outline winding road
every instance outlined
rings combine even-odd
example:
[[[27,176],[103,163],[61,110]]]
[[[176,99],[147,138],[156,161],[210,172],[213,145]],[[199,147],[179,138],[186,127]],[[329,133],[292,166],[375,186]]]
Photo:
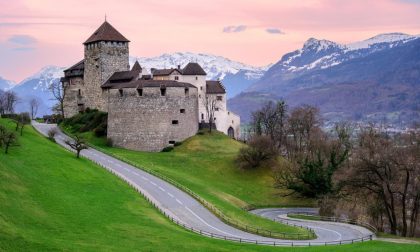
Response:
[[[190,195],[167,182],[146,172],[99,151],[92,148],[81,151],[81,156],[91,160],[117,175],[134,187],[147,198],[161,211],[167,216],[179,224],[204,235],[221,239],[225,239],[259,244],[296,246],[319,245],[331,244],[352,243],[352,240],[367,240],[370,235],[374,235],[370,231],[362,227],[346,224],[330,222],[295,220],[290,219],[285,215],[289,212],[294,211],[303,212],[302,208],[290,209],[281,208],[277,209],[259,209],[251,212],[266,218],[312,228],[316,232],[317,238],[313,240],[284,240],[264,237],[243,231],[228,225],[220,220],[211,212]],[[70,138],[62,132],[55,124],[47,124],[32,122],[34,128],[47,137],[49,129],[56,128],[58,133],[55,136],[56,142],[68,150],[69,148],[64,141]]]

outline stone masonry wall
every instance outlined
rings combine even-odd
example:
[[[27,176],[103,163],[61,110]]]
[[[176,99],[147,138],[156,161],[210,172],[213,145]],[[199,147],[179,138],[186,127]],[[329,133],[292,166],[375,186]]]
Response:
[[[107,110],[106,101],[106,96],[102,91],[101,86],[114,72],[121,71],[125,71],[129,70],[129,50],[128,43],[118,42],[102,42],[85,45],[85,59],[84,66],[85,64],[84,75],[84,91],[85,107],[96,108],[103,111]]]
[[[185,91],[183,87],[166,87],[166,96],[161,96],[160,87],[147,87],[143,89],[143,95],[139,96],[137,90],[133,88],[129,89],[123,89],[123,95],[121,96],[120,91],[115,89],[108,90],[108,99],[109,103],[108,114],[108,136],[112,141],[114,146],[135,150],[148,151],[160,151],[171,143],[182,141],[196,134],[198,130],[198,108],[197,89],[189,87],[189,94],[185,96]],[[173,120],[177,120],[179,124],[173,124]]]
[[[66,118],[68,118],[78,113],[79,113],[79,108],[80,110],[79,103],[81,106],[85,102],[83,98],[84,86],[84,82],[82,78],[80,77],[73,77],[67,82],[63,85],[67,85],[65,97],[64,95],[64,113]],[[80,89],[81,96],[79,95],[79,91]]]

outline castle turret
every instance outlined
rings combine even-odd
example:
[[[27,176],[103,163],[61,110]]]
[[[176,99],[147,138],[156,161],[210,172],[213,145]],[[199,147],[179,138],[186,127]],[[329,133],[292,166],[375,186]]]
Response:
[[[86,102],[85,107],[96,108],[100,110],[106,111],[106,99],[102,91],[101,86],[114,72],[121,71],[125,71],[129,70],[129,41],[110,24],[106,20],[84,43],[84,83],[85,87],[83,96],[86,97]]]

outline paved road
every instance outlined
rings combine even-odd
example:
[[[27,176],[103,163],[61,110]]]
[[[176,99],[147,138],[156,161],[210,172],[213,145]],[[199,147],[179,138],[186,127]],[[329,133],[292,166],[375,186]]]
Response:
[[[311,245],[322,244],[325,242],[335,242],[341,239],[344,240],[360,238],[371,233],[363,228],[350,225],[346,226],[335,223],[330,224],[309,222],[301,221],[299,225],[307,225],[315,229],[316,233],[319,237],[315,240],[306,241],[284,240],[268,238],[242,231],[224,223],[192,197],[186,193],[165,181],[115,158],[91,148],[82,151],[81,155],[99,164],[108,170],[116,174],[133,186],[143,194],[167,215],[181,223],[202,231],[239,240],[252,240],[259,244],[270,243],[276,242],[277,244],[290,245],[307,245],[311,241]],[[62,133],[54,124],[44,124],[33,122],[33,126],[42,134],[47,135],[48,131],[53,128],[57,128],[58,132],[55,137],[58,144],[68,149],[70,148],[63,142],[69,137]],[[274,218],[279,213],[272,210],[262,210],[254,212],[265,217]],[[360,232],[353,231],[358,229]]]

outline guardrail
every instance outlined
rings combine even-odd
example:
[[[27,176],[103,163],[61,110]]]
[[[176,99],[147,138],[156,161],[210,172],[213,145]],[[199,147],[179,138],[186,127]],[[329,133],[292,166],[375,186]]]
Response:
[[[358,225],[366,228],[371,231],[375,234],[377,233],[377,229],[372,225],[366,222],[361,221],[352,219],[336,217],[322,216],[316,214],[305,212],[291,212],[286,215],[289,217],[291,217],[288,215],[299,215],[310,216],[319,218],[320,221],[327,221],[334,222],[345,223],[349,224]]]
[[[90,147],[115,158],[119,160],[153,175],[171,184],[181,190],[187,193],[199,202],[226,224],[233,226],[243,231],[244,231],[260,235],[265,237],[282,239],[299,240],[308,240],[316,238],[315,232],[310,228],[298,225],[292,224],[287,224],[287,225],[308,230],[307,231],[307,234],[295,233],[278,232],[250,226],[243,224],[236,220],[234,220],[227,216],[223,214],[220,210],[185,186],[155,171],[144,167],[140,166],[132,161],[89,143],[85,143]],[[72,138],[72,135],[65,131],[66,130],[61,129],[62,132]],[[281,222],[279,223],[286,224]]]

